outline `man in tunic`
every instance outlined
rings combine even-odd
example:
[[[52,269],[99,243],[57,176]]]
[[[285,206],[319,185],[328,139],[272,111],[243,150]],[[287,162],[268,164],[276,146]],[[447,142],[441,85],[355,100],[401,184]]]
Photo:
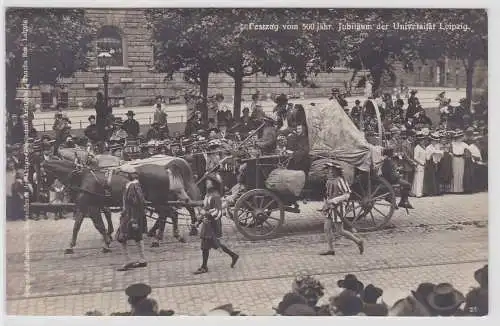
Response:
[[[125,261],[125,263],[118,271],[125,271],[134,268],[147,266],[147,264],[144,252],[143,233],[146,233],[147,229],[145,211],[145,198],[140,184],[138,178],[138,174],[134,171],[130,171],[129,176],[129,181],[125,186],[123,193],[123,208],[120,220],[120,224],[116,235],[117,241],[122,245]],[[127,240],[134,240],[139,250],[139,261],[131,261],[128,251],[127,244]]]
[[[357,244],[360,254],[363,254],[364,250],[364,241],[348,231],[344,229],[344,222],[342,216],[343,203],[349,199],[351,192],[349,185],[345,178],[342,175],[342,167],[337,163],[333,162],[325,163],[328,168],[328,175],[326,183],[326,196],[324,205],[322,210],[325,215],[325,221],[324,228],[328,244],[328,250],[319,254],[321,255],[335,255],[333,243],[334,241],[334,232],[351,240]]]
[[[221,242],[222,233],[222,226],[221,219],[223,215],[222,200],[219,190],[221,186],[218,182],[212,179],[207,179],[207,193],[204,199],[202,214],[203,218],[203,224],[200,232],[202,256],[202,266],[193,274],[202,274],[208,272],[208,263],[209,253],[211,249],[220,249],[225,253],[231,257],[231,262],[230,267],[233,268],[240,257]]]

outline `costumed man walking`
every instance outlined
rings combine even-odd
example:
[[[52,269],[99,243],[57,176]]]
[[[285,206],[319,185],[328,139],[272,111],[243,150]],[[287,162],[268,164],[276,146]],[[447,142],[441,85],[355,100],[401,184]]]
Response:
[[[240,257],[221,242],[222,232],[222,224],[221,219],[223,215],[221,196],[219,190],[221,187],[219,183],[212,179],[207,179],[207,193],[204,199],[202,214],[203,218],[203,223],[200,232],[202,256],[202,266],[193,274],[202,274],[208,272],[208,261],[210,249],[220,249],[231,257],[231,268],[233,268]]]
[[[335,255],[333,243],[334,241],[334,232],[339,235],[343,236],[357,244],[360,254],[363,254],[364,250],[364,241],[356,236],[352,233],[344,229],[344,222],[342,219],[343,202],[347,201],[351,193],[349,185],[342,174],[342,167],[337,163],[329,162],[325,164],[328,169],[328,175],[326,183],[326,194],[325,203],[322,210],[325,214],[325,220],[324,229],[328,244],[328,251],[320,253],[320,255]]]
[[[120,218],[120,224],[116,236],[118,242],[122,245],[125,260],[125,264],[117,271],[125,271],[134,268],[147,266],[147,264],[144,252],[143,233],[147,231],[145,211],[145,198],[140,184],[138,179],[138,175],[136,171],[129,171],[129,181],[125,186],[123,193],[123,207],[122,214]],[[134,240],[139,250],[140,260],[132,262],[129,255],[127,245],[127,240]]]

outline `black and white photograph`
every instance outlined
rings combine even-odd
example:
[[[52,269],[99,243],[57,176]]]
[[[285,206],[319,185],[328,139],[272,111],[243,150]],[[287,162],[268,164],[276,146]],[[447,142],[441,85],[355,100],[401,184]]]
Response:
[[[5,137],[5,286],[6,314],[16,316],[333,316],[477,317],[489,315],[488,179],[488,9],[472,8],[243,8],[235,7],[186,8],[4,7],[5,71],[4,127]]]

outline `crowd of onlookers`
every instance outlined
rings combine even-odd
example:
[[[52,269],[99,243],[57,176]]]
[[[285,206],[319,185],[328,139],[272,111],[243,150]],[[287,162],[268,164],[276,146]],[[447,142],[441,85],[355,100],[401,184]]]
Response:
[[[53,126],[54,136],[40,135],[33,127],[33,111],[29,110],[27,117],[29,136],[26,145],[22,145],[25,130],[24,117],[15,114],[10,115],[7,139],[7,190],[8,216],[13,219],[24,218],[23,207],[25,184],[29,184],[31,201],[61,203],[68,200],[62,184],[56,183],[49,185],[43,181],[47,178],[39,168],[41,161],[56,157],[60,148],[70,148],[97,154],[105,152],[125,160],[147,157],[157,154],[177,155],[173,142],[181,142],[180,147],[187,147],[194,137],[203,137],[208,140],[236,138],[242,140],[269,118],[264,112],[259,93],[253,95],[250,107],[244,107],[240,119],[235,122],[229,107],[225,104],[223,94],[218,94],[209,102],[211,109],[207,118],[195,106],[192,117],[187,121],[184,133],[171,135],[168,126],[166,109],[162,97],[158,97],[152,109],[154,120],[150,129],[143,136],[133,111],[127,111],[125,120],[112,115],[112,110],[104,105],[102,94],[98,93],[95,108],[97,113],[88,117],[89,122],[82,137],[75,137],[69,118],[61,111],[55,113]],[[376,141],[379,135],[377,114],[374,105],[378,107],[384,132],[384,147],[392,150],[390,159],[396,162],[401,178],[411,185],[411,194],[417,197],[438,195],[448,193],[470,193],[487,190],[488,162],[487,93],[469,109],[464,98],[458,106],[452,106],[444,92],[435,97],[439,107],[439,122],[432,121],[421,105],[415,89],[407,96],[385,94],[371,97],[371,101],[362,104],[358,99],[352,108],[338,89],[333,89],[331,99],[338,102],[357,127],[364,132],[369,142]],[[267,125],[261,130],[262,142],[271,144],[266,151],[271,152],[279,147],[282,125],[290,116],[291,111],[304,112],[303,106],[290,104],[283,93],[275,99],[277,104],[271,125]],[[306,140],[300,142],[302,132],[287,128],[287,148],[299,154],[298,146],[308,147]],[[30,168],[26,181],[23,174],[25,146],[30,153]],[[66,215],[58,212],[55,218],[62,218]],[[276,128],[281,132],[264,132]],[[38,214],[30,214],[31,218],[38,219]],[[296,158],[298,162],[307,161]]]
[[[368,142],[377,141],[379,121],[374,106],[377,106],[384,133],[383,146],[392,150],[391,158],[397,162],[402,177],[412,185],[411,194],[417,197],[438,195],[448,193],[470,193],[487,190],[488,134],[488,122],[487,93],[468,109],[466,99],[461,99],[459,105],[453,106],[450,99],[445,97],[445,92],[440,93],[435,99],[438,103],[439,121],[432,121],[420,103],[416,90],[412,90],[407,98],[401,97],[399,93],[395,96],[388,94],[373,97],[371,102],[362,106],[359,100],[355,101],[355,106],[349,109],[348,104],[339,92],[334,90],[334,96],[358,128],[365,132]]]
[[[373,284],[364,285],[354,274],[348,274],[342,279],[337,281],[336,294],[328,298],[327,303],[321,304],[325,294],[325,289],[322,283],[314,277],[307,275],[297,277],[292,284],[291,291],[285,294],[278,304],[273,308],[275,315],[290,316],[432,316],[484,316],[488,314],[488,264],[474,272],[474,278],[477,283],[465,295],[456,289],[449,283],[421,283],[405,297],[395,301],[384,300],[384,290]],[[145,284],[140,283],[129,286],[125,291],[131,308],[129,312],[115,313],[110,314],[116,316],[176,316],[175,312],[171,310],[160,310],[157,301],[149,297],[152,291],[151,287]],[[232,304],[225,304],[200,311],[200,315],[217,316],[244,316],[244,311],[236,310]],[[87,312],[87,315],[103,315],[98,311]],[[391,301],[390,306],[385,301]]]

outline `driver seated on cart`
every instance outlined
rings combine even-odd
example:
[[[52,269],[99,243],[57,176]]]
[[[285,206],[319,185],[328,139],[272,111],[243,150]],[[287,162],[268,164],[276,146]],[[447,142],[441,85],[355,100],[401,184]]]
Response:
[[[263,155],[270,155],[275,154],[277,142],[277,131],[276,124],[275,120],[267,116],[262,119],[265,124],[262,131],[259,135],[259,137],[256,142],[256,146],[261,150]]]

